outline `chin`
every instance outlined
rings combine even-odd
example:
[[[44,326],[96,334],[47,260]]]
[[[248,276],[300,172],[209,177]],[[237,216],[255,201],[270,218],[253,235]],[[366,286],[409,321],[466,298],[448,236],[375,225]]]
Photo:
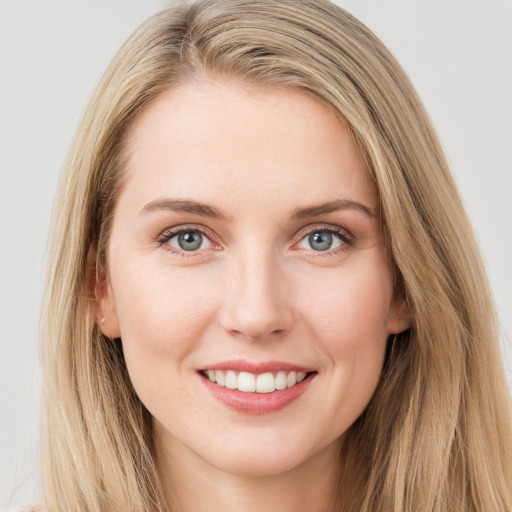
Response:
[[[224,456],[211,461],[211,465],[226,473],[249,477],[260,477],[275,476],[289,472],[301,466],[306,461],[294,454],[275,454],[265,455],[259,454],[256,458],[251,454],[245,453],[238,455],[238,454],[228,457]]]
[[[308,436],[308,442],[304,443],[302,439],[294,440],[288,436],[285,440],[278,436],[272,437],[263,432],[246,443],[235,440],[227,446],[222,446],[208,457],[207,462],[221,471],[232,474],[251,477],[277,476],[300,468],[324,451],[323,447],[314,446],[311,442],[311,436]]]

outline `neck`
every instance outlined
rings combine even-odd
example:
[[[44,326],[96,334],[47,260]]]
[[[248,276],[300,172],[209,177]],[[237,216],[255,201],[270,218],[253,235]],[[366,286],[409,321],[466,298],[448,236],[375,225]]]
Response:
[[[338,497],[339,477],[339,459],[337,447],[327,447],[299,466],[280,474],[247,475],[243,474],[233,474],[213,466],[206,461],[190,451],[177,440],[170,451],[167,445],[164,450],[159,450],[160,456],[157,460],[158,468],[166,499],[172,512],[205,512],[213,510],[228,512],[272,510],[274,512],[288,512],[300,510],[316,512],[343,510]]]

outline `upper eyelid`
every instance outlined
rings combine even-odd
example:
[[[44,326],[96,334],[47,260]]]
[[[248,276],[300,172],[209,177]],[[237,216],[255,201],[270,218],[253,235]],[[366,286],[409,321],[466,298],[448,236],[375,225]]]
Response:
[[[337,234],[351,240],[355,237],[346,229],[336,225],[319,223],[321,224],[314,224],[306,226],[298,231],[295,236],[298,240],[302,240],[306,236],[316,231],[326,231]]]
[[[220,240],[220,237],[211,230],[205,226],[193,224],[187,225],[180,225],[173,227],[167,228],[158,235],[157,240],[169,239],[183,232],[192,231],[196,231],[202,234],[208,238],[213,242],[215,240]]]

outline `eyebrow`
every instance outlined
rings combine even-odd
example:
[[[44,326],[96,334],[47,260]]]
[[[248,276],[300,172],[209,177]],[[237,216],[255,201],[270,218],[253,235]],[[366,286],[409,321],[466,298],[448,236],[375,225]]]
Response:
[[[176,212],[185,212],[205,217],[226,220],[230,217],[220,209],[203,203],[187,200],[168,198],[159,198],[145,205],[140,213],[148,213],[157,210],[166,210]],[[353,200],[347,199],[340,199],[318,205],[302,208],[297,208],[291,215],[291,220],[300,220],[307,219],[324,214],[331,213],[337,211],[351,209],[361,212],[372,219],[376,215],[371,208],[363,204]]]
[[[169,198],[159,198],[145,205],[140,213],[148,213],[157,210],[165,210],[177,212],[183,212],[195,214],[200,216],[226,220],[227,219],[227,215],[217,208],[201,203],[194,201]]]
[[[291,217],[294,220],[301,220],[311,218],[320,215],[342,210],[352,209],[361,212],[371,218],[375,217],[374,211],[369,207],[356,201],[348,199],[340,199],[318,205],[304,208],[297,208]]]

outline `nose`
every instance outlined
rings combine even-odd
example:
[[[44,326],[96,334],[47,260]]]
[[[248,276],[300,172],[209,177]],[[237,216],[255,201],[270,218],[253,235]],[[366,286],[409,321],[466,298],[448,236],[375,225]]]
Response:
[[[260,341],[283,335],[289,331],[293,323],[293,316],[292,297],[282,270],[271,256],[253,255],[247,258],[240,258],[233,266],[226,289],[226,294],[220,316],[221,327],[233,337],[254,341]]]

